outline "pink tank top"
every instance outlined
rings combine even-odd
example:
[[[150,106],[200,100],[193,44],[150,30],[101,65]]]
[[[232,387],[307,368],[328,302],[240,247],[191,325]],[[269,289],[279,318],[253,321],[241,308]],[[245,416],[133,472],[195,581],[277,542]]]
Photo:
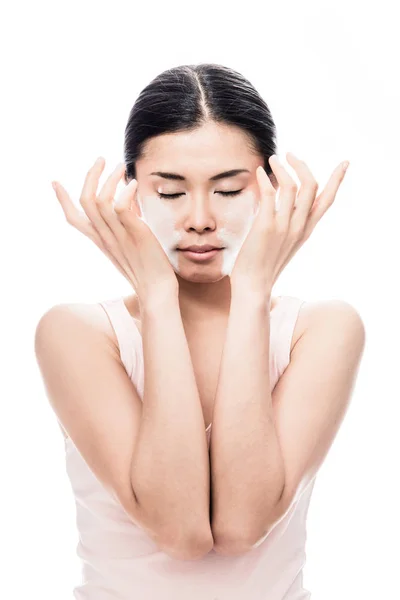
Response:
[[[308,485],[286,515],[272,530],[262,544],[241,556],[230,557],[219,555],[212,550],[200,560],[184,561],[173,559],[159,549],[152,539],[132,521],[120,505],[104,488],[94,475],[70,438],[65,439],[66,470],[71,484],[76,506],[76,518],[79,540],[76,550],[82,562],[82,581],[73,589],[74,599],[80,600],[307,600],[312,596],[303,586],[303,567],[305,563],[306,519],[315,478]],[[122,297],[100,303],[109,317],[119,343],[121,359],[141,398],[143,398],[144,372],[141,335]],[[272,390],[289,363],[292,337],[299,310],[304,301],[293,296],[281,296],[271,312],[270,327],[270,378]],[[211,425],[206,430],[209,445]]]

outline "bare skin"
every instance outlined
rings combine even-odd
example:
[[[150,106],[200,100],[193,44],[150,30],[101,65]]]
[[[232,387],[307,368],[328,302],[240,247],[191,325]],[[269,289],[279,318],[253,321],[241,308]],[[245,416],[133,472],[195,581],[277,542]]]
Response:
[[[216,313],[210,311],[202,320],[199,313],[197,319],[182,319],[189,347],[203,411],[204,421],[207,426],[212,422],[213,400],[215,396],[220,362],[225,336],[229,313]],[[97,325],[109,338],[118,350],[118,343],[115,332],[100,304],[93,304],[93,310],[97,317],[96,321]],[[123,298],[126,307],[140,333],[141,332],[140,306],[136,293]],[[306,329],[308,311],[306,307],[299,313],[291,344],[291,351]],[[272,296],[270,312],[273,312],[279,303],[279,298]],[[67,435],[60,424],[61,431],[66,439]]]
[[[206,427],[212,422],[213,404],[217,384],[220,361],[225,338],[229,313],[220,315],[211,313],[205,318],[191,321],[183,319],[184,328],[189,347],[198,388]],[[135,323],[140,331],[140,311],[136,295],[123,298],[130,315],[135,319]],[[278,300],[274,297],[271,304],[271,310],[274,310]],[[115,334],[110,332],[111,335],[115,342]]]
[[[257,167],[263,164],[263,157],[250,152],[247,135],[239,128],[209,122],[196,130],[158,136],[147,141],[145,154],[136,163],[138,190],[135,202],[140,198],[140,211],[158,239],[162,241],[169,258],[178,261],[175,273],[179,286],[180,311],[190,351],[206,424],[211,423],[220,362],[229,315],[231,296],[230,278],[221,272],[221,257],[200,265],[189,260],[175,249],[192,244],[219,244],[217,235],[220,230],[226,228],[230,235],[225,245],[238,251],[244,228],[260,199],[260,192],[255,173]],[[93,321],[119,347],[114,331],[102,307],[94,303]],[[140,332],[140,307],[137,293],[124,298],[125,305]],[[304,331],[306,311],[302,309],[292,338],[292,349]],[[216,181],[210,181],[216,173],[231,172],[233,168],[245,171]],[[156,174],[160,171],[177,173],[185,177],[185,181],[172,180]],[[221,194],[240,189],[242,193],[230,201]],[[178,194],[176,198],[158,198],[158,194]],[[278,298],[270,298],[270,311],[274,310]],[[278,184],[272,172],[269,179],[277,190]],[[165,231],[165,222],[174,223],[170,230]]]

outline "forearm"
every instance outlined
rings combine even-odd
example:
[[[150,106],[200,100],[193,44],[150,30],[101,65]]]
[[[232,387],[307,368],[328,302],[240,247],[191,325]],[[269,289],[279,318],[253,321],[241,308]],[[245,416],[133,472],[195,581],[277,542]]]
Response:
[[[255,532],[263,531],[266,524],[265,520],[278,497],[283,485],[283,464],[278,440],[273,421],[269,368],[270,320],[269,308],[270,296],[264,294],[256,295],[232,289],[231,307],[214,405],[210,452],[211,462],[212,530],[216,546],[228,544],[232,549],[237,541],[239,546],[254,538]]]
[[[132,484],[139,506],[143,506],[154,522],[159,522],[159,531],[164,531],[163,539],[182,547],[193,540],[194,545],[212,538],[209,520],[209,459],[203,415],[189,350],[180,313],[178,298],[174,296],[155,307],[142,307],[141,314],[145,380],[141,423],[131,468]]]

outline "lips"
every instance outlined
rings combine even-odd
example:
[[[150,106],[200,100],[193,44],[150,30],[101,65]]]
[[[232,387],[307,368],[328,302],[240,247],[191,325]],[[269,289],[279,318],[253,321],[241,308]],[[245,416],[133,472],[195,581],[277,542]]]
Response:
[[[208,251],[197,251],[185,250],[181,250],[187,258],[194,261],[199,262],[207,261],[217,255],[223,248],[213,248]]]
[[[200,252],[204,252],[221,249],[221,248],[208,244],[203,244],[205,245],[192,245],[185,248],[179,248],[180,250],[185,251]]]
[[[188,251],[192,252],[199,253],[201,253],[199,254],[209,252],[213,250],[215,250],[218,248],[209,248],[206,250],[194,250],[190,248],[188,248],[182,251],[186,252]]]

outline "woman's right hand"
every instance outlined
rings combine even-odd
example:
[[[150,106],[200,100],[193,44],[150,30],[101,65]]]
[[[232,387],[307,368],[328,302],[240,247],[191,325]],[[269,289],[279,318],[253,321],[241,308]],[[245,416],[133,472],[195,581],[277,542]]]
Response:
[[[138,296],[141,305],[161,295],[165,297],[178,292],[178,282],[174,271],[161,245],[148,226],[142,219],[136,202],[137,180],[133,178],[121,192],[116,203],[114,203],[114,196],[117,185],[125,172],[125,163],[120,163],[105,182],[99,194],[97,194],[98,182],[105,165],[104,159],[100,156],[87,173],[79,201],[85,212],[77,209],[64,187],[59,182],[53,182],[53,187],[64,212],[67,222],[93,241],[131,284]]]

